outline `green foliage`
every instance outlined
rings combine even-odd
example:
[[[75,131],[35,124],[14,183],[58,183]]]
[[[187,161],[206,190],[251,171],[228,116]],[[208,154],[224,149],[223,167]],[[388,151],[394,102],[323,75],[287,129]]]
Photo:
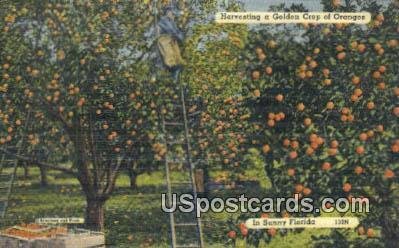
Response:
[[[272,181],[273,188],[279,196],[290,196],[296,193],[312,197],[317,201],[323,197],[368,197],[371,203],[371,213],[366,216],[360,215],[362,225],[366,230],[370,230],[369,237],[387,245],[394,240],[397,212],[394,201],[397,184],[398,162],[397,148],[399,128],[397,118],[398,94],[396,79],[398,72],[395,66],[398,56],[398,41],[390,35],[397,32],[397,9],[389,8],[380,14],[380,7],[371,6],[362,6],[373,13],[373,20],[366,29],[354,26],[330,25],[304,26],[303,41],[297,42],[266,31],[257,32],[248,44],[245,57],[250,61],[246,75],[252,80],[247,89],[246,107],[251,108],[251,120],[254,128],[251,136],[256,147],[264,152],[265,168]],[[373,233],[373,229],[383,228],[381,236]],[[256,244],[259,238],[252,238],[247,241]],[[301,185],[304,191],[297,192],[297,185]],[[329,238],[349,242],[336,237]]]

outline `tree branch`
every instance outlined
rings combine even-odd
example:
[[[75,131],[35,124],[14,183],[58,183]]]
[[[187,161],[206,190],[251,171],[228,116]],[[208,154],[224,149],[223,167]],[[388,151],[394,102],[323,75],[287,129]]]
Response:
[[[78,175],[76,171],[75,171],[71,168],[62,167],[39,161],[33,158],[31,158],[17,154],[14,153],[7,150],[8,149],[0,148],[0,151],[16,158],[17,159],[22,161],[27,162],[41,166],[51,169],[61,171],[71,175],[76,176]]]

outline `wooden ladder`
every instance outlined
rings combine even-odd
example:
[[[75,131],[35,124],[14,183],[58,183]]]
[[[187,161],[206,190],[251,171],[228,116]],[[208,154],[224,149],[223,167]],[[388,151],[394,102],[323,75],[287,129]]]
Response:
[[[8,152],[1,151],[0,170],[0,220],[3,220],[9,205],[9,202],[12,191],[13,185],[16,178],[16,174],[19,161],[15,155],[19,155],[24,146],[24,137],[17,142],[16,146],[6,146],[2,149]],[[24,126],[24,130],[27,130],[31,112],[29,111],[27,115],[26,122]]]
[[[180,99],[169,102],[169,108],[172,108],[172,115],[168,117],[164,114],[162,116],[162,121],[163,141],[166,149],[166,153],[164,158],[166,178],[168,205],[172,206],[172,194],[177,194],[177,199],[182,193],[187,193],[192,195],[196,204],[198,195],[197,191],[195,175],[195,166],[192,160],[190,139],[188,115],[186,107],[185,85],[176,83],[180,95]],[[180,212],[178,209],[174,212],[169,213],[170,217],[171,241],[171,248],[205,247],[204,244],[201,219],[196,217],[197,206],[194,204],[194,211],[187,213]],[[171,167],[182,165],[177,176]],[[180,146],[184,150],[177,153],[174,146]],[[178,201],[177,206],[180,206]]]

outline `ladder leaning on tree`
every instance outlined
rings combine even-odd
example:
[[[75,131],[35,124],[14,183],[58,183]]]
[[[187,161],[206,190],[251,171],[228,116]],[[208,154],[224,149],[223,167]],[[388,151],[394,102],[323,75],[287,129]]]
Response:
[[[167,193],[169,208],[172,204],[172,193],[189,193],[194,197],[193,202],[196,203],[198,195],[195,176],[195,167],[191,155],[191,151],[188,116],[191,116],[187,113],[186,104],[186,96],[185,98],[186,87],[182,83],[176,84],[180,93],[180,99],[176,100],[172,100],[169,104],[174,110],[170,111],[174,114],[168,118],[165,114],[162,117],[163,140],[166,150],[165,159],[164,157],[166,175]],[[170,224],[172,248],[185,247],[205,247],[204,244],[201,219],[196,217],[197,206],[194,203],[194,211],[187,213],[183,213],[178,211],[170,213]],[[182,164],[183,168],[179,171],[179,175],[173,175],[171,167],[178,164]],[[178,146],[183,147],[184,154],[178,155],[176,150],[173,150],[174,146]]]
[[[2,152],[0,156],[1,156],[0,167],[0,220],[4,219],[9,203],[10,198],[12,191],[13,184],[16,177],[16,173],[19,161],[14,155],[20,155],[21,151],[24,146],[24,139],[22,138],[17,142],[16,146],[7,146],[3,149],[9,152]],[[26,122],[24,127],[25,131],[30,119],[30,110],[27,115]]]

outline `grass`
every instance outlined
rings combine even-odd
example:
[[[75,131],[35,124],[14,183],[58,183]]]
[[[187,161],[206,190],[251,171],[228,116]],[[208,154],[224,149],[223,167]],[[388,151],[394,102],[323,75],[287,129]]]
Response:
[[[165,191],[164,182],[164,176],[162,172],[156,172],[149,174],[145,174],[138,177],[138,188],[134,190],[129,189],[129,180],[127,176],[122,174],[117,181],[117,186],[112,198],[106,203],[106,240],[110,247],[169,247],[169,216],[161,211],[161,199],[160,194]],[[39,170],[32,168],[29,179],[24,180],[22,176],[22,170],[19,170],[8,212],[3,222],[0,223],[1,228],[25,222],[33,222],[35,218],[46,217],[84,217],[85,200],[77,180],[54,171],[49,171],[49,187],[42,188],[39,184]],[[220,247],[233,246],[227,242],[226,235],[228,228],[225,221],[236,217],[237,214],[221,213],[207,213],[203,216],[206,242],[208,247]],[[277,235],[267,246],[272,248],[283,247],[311,247],[311,235],[329,234],[329,230],[323,229],[307,229],[297,234],[292,232],[284,236]],[[267,188],[247,190],[247,195],[267,196]],[[246,245],[245,240],[237,240],[236,247],[251,247]],[[233,193],[238,194],[240,192],[220,191],[217,195],[229,196]],[[260,247],[266,247],[263,242]],[[261,185],[269,185],[267,182]]]

